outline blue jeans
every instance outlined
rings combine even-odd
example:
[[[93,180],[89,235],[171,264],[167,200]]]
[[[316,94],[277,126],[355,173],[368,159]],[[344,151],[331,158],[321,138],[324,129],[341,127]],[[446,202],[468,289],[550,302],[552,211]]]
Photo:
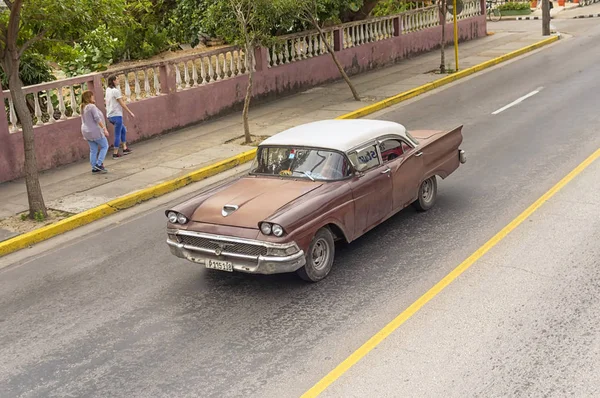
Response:
[[[109,147],[108,140],[103,136],[102,138],[95,140],[87,140],[90,147],[90,163],[93,169],[96,166],[101,166],[105,158]]]
[[[114,136],[115,134],[114,143],[114,149],[118,149],[121,143],[126,143],[126,134],[127,130],[123,123],[123,116],[114,116],[108,118],[110,122],[114,125]]]

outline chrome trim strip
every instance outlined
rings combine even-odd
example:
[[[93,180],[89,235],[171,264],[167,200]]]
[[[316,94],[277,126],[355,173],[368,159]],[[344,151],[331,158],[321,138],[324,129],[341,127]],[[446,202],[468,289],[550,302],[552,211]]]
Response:
[[[286,249],[292,247],[299,249],[295,242],[287,244],[282,244],[274,243],[263,241],[219,235],[203,233],[191,231],[175,229],[167,229],[167,234],[182,235],[226,242],[247,244],[257,246],[261,246],[269,248],[280,249]]]
[[[301,249],[298,252],[288,256],[283,257],[269,256],[261,256],[254,258],[251,264],[236,262],[233,258],[233,263],[234,271],[247,273],[260,274],[276,274],[280,273],[293,272],[305,265],[305,254]],[[180,258],[206,265],[206,262],[212,257],[220,257],[208,252],[205,256],[200,255],[200,259],[193,256],[191,249],[180,243],[167,239],[167,243],[171,248],[171,253]]]
[[[259,256],[254,256],[228,252],[224,251],[219,254],[214,250],[208,249],[183,244],[180,244],[182,248],[192,251],[200,252],[213,255],[218,257],[221,256],[232,257],[241,259],[252,260],[258,260]]]

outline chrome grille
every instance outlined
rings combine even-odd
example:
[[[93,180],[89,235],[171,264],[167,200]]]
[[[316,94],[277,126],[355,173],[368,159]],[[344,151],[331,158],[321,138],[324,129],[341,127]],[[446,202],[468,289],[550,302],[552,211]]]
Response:
[[[213,251],[217,249],[225,253],[239,254],[258,257],[260,255],[265,256],[267,253],[267,248],[264,246],[235,242],[220,241],[215,239],[185,235],[178,235],[179,241],[185,245]]]

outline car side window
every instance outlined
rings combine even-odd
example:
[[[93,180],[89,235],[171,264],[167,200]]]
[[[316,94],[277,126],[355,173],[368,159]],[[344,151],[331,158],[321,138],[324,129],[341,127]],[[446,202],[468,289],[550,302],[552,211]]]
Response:
[[[382,157],[384,163],[391,161],[394,159],[403,155],[405,151],[405,144],[402,140],[396,139],[387,139],[382,141],[379,145]]]
[[[375,145],[371,145],[350,154],[350,160],[354,165],[364,167],[362,171],[365,171],[371,169],[380,165],[379,158],[377,151],[377,147]]]

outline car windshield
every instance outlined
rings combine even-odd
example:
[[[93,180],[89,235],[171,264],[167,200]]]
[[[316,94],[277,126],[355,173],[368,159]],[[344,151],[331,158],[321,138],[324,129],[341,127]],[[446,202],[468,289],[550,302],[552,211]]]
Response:
[[[251,174],[287,177],[310,179],[314,181],[319,180],[330,181],[343,179],[350,174],[350,166],[345,156],[339,153],[330,150],[310,148],[278,147],[259,147],[258,152],[250,171]]]

